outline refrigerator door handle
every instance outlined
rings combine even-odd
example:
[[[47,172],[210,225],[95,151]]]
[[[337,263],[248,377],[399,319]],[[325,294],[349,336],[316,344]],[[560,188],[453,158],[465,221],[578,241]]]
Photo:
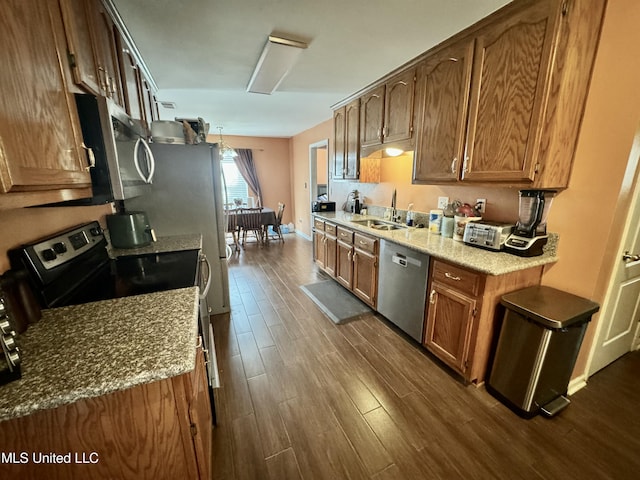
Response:
[[[201,300],[206,298],[210,288],[212,279],[212,270],[211,265],[205,254],[201,253],[200,260],[202,263],[206,264],[207,272],[207,278],[205,286],[201,287],[200,298]]]

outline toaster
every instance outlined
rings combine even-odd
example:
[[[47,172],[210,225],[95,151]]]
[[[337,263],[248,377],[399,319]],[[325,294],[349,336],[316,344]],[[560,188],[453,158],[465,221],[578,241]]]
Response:
[[[470,222],[466,225],[463,237],[463,242],[469,245],[495,251],[503,250],[504,244],[507,238],[512,232],[515,226],[514,224],[508,224],[496,222],[482,221],[484,222]]]

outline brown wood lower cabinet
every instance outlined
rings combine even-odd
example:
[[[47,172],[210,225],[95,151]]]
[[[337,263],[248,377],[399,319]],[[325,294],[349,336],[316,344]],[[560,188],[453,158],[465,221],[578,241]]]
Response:
[[[471,270],[440,260],[432,259],[425,316],[426,320],[425,334],[423,344],[429,351],[464,377],[468,381],[479,384],[484,381],[491,347],[496,332],[495,325],[503,311],[498,302],[503,294],[540,283],[543,267],[537,267],[497,276],[485,274]]]
[[[379,269],[378,258],[379,253],[378,250],[379,241],[375,238],[370,237],[357,233],[354,234],[353,275],[353,284],[352,291],[362,300],[376,309],[377,303],[378,269]]]
[[[166,479],[211,479],[210,455],[211,447],[211,415],[203,353],[199,347],[194,371],[182,375],[79,401],[53,409],[40,411],[28,416],[0,422],[0,451],[5,457],[15,451],[16,463],[2,461],[2,478],[38,479],[81,479],[96,478],[139,479],[143,478]],[[57,463],[46,463],[47,455],[59,455]],[[23,457],[26,461],[19,463]]]

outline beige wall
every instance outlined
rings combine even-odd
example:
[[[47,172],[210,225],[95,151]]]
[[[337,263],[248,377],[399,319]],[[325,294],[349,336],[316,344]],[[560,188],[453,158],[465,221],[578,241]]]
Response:
[[[290,223],[293,218],[293,201],[291,185],[290,138],[251,137],[247,136],[232,136],[224,135],[224,141],[233,148],[246,148],[251,149],[259,178],[263,196],[263,206],[276,209],[279,202],[285,203],[285,210],[283,216],[283,223]],[[214,135],[209,135],[208,141],[217,142],[219,138]]]
[[[328,120],[320,124],[293,137],[291,145],[292,155],[292,184],[295,207],[295,228],[304,235],[310,237],[311,233],[310,220],[311,197],[309,188],[310,174],[309,151],[309,146],[320,141],[333,138],[333,125],[332,120]],[[329,143],[329,159],[332,155],[332,140]]]
[[[316,165],[317,173],[317,184],[328,184],[328,148],[325,149],[317,149],[317,161]]]
[[[4,272],[9,269],[9,262],[5,251],[33,241],[57,231],[72,227],[79,224],[95,220],[100,220],[102,226],[106,227],[104,216],[112,212],[112,204],[102,206],[84,207],[28,208],[0,211],[0,223],[3,233],[0,237],[0,272]]]

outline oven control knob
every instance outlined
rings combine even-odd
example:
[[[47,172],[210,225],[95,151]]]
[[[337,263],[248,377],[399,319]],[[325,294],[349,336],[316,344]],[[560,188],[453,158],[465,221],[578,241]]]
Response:
[[[62,254],[66,252],[67,252],[67,247],[65,243],[63,242],[58,242],[53,245],[53,250],[58,254]]]
[[[0,318],[4,318],[5,315],[6,317],[6,308],[4,302],[4,301],[1,297],[0,300]]]
[[[92,236],[98,236],[102,234],[102,230],[101,227],[91,227],[89,231]]]
[[[7,334],[11,333],[12,329],[11,325],[8,319],[4,319],[0,320],[0,330],[3,334]]]
[[[15,339],[16,338],[11,335],[4,335],[2,340],[4,344],[8,350],[12,350],[16,348],[16,344]]]
[[[20,356],[18,351],[14,350],[15,351],[8,352],[7,356],[9,360],[13,366],[18,366],[21,362]]]
[[[53,249],[49,248],[48,249],[42,250],[41,253],[42,258],[46,261],[52,261],[56,259],[57,258],[57,254],[56,253]]]

